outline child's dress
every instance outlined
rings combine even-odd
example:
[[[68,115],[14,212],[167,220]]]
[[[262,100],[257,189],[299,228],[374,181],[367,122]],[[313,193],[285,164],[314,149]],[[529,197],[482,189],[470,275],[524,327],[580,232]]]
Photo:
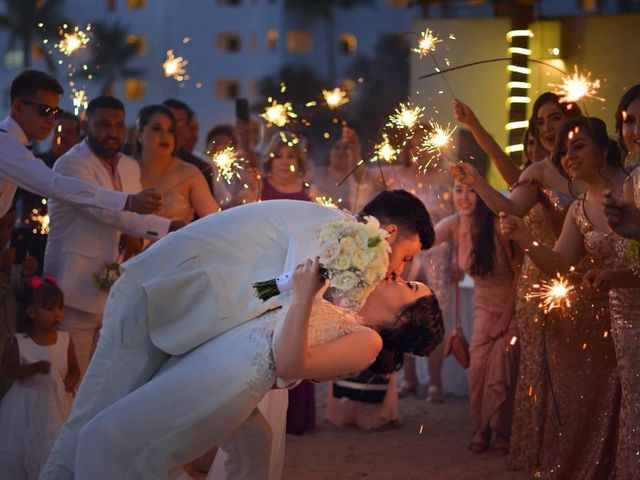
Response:
[[[19,352],[19,364],[24,365],[44,360],[52,363],[49,374],[38,373],[29,378],[15,382],[0,403],[0,477],[14,480],[37,479],[41,469],[44,465],[59,431],[69,414],[72,401],[72,395],[65,390],[64,381],[68,368],[68,358],[69,336],[67,332],[59,332],[56,344],[49,346],[39,346],[29,337],[20,333],[16,336]]]

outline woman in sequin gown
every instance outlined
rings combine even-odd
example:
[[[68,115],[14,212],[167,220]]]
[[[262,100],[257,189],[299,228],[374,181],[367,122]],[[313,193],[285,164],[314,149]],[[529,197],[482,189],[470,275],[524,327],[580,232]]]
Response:
[[[507,183],[511,185],[510,194],[507,201],[501,194],[491,189],[483,178],[477,177],[480,184],[477,192],[494,212],[507,211],[524,217],[525,224],[538,243],[550,248],[554,245],[561,228],[567,209],[574,199],[565,181],[552,165],[547,153],[552,151],[557,133],[563,124],[570,116],[579,114],[579,108],[575,105],[562,104],[554,94],[547,93],[540,96],[534,104],[529,130],[525,136],[526,157],[532,161],[522,172],[518,169],[477,119],[471,108],[459,101],[454,101],[454,115],[457,121],[469,128],[477,142],[492,160]],[[538,308],[538,302],[527,297],[535,284],[539,284],[543,275],[529,258],[525,258],[516,288],[517,295],[515,308],[520,355],[510,447],[509,468],[516,470],[533,471],[538,465],[546,414],[547,380],[544,354],[543,319]],[[575,185],[574,191],[580,191],[579,185]],[[459,169],[453,168],[454,177]]]
[[[609,293],[613,336],[616,348],[618,369],[622,390],[620,421],[616,459],[616,478],[621,480],[640,478],[640,347],[640,289],[623,287],[640,286],[640,260],[637,253],[629,253],[637,249],[637,241],[620,237],[617,247],[618,262],[614,269],[602,270],[591,270],[585,277],[585,283],[598,287],[610,288]],[[619,142],[627,156],[640,155],[640,84],[628,89],[621,99],[616,112],[616,126],[619,136]],[[636,167],[631,173],[624,185],[624,201],[640,206],[640,169]]]
[[[578,478],[601,479],[613,478],[614,457],[619,411],[619,387],[606,290],[586,290],[570,295],[571,307],[556,311],[555,318],[547,317],[543,330],[547,335],[546,346],[550,381],[546,418],[541,459],[540,478],[571,479]],[[536,243],[519,218],[505,214],[501,216],[501,232],[518,243],[541,270],[550,276],[556,273],[564,274],[589,254],[591,264],[597,268],[610,268],[617,263],[616,246],[619,237],[608,230],[601,204],[607,188],[620,195],[626,175],[622,168],[617,147],[608,137],[602,120],[579,117],[568,121],[561,130],[553,157],[554,164],[572,180],[580,179],[586,187],[586,191],[569,209],[560,235],[553,250]]]

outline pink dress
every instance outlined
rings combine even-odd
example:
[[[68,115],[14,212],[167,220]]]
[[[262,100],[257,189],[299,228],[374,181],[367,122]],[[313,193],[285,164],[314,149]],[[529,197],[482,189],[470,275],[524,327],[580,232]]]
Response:
[[[472,423],[476,432],[492,431],[506,438],[510,437],[518,357],[517,344],[512,345],[516,332],[514,313],[514,274],[509,260],[497,235],[494,235],[494,246],[495,258],[493,272],[486,276],[471,275],[469,269],[470,252],[465,252],[460,240],[460,230],[456,229],[455,236],[458,253],[458,267],[473,278],[475,291],[474,298],[473,331],[470,344],[470,389],[469,394]]]

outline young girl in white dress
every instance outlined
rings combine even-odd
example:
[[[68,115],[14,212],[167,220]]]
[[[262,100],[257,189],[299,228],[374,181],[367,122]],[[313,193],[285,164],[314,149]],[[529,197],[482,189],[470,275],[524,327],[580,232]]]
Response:
[[[58,434],[70,411],[73,393],[79,380],[80,373],[69,334],[57,330],[63,318],[63,293],[51,280],[32,277],[25,287],[23,317],[6,368],[8,376],[16,380],[0,404],[0,471],[3,478],[15,480],[37,479]]]

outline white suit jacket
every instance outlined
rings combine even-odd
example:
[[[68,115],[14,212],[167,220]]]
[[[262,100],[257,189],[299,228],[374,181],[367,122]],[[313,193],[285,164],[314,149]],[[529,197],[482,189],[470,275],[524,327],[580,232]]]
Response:
[[[17,186],[34,193],[47,197],[59,199],[77,204],[88,204],[106,209],[119,211],[124,208],[128,194],[117,191],[97,188],[76,179],[56,174],[39,159],[34,156],[30,150],[25,147],[28,140],[23,130],[11,117],[7,117],[0,124],[0,144],[0,216],[4,215],[11,207]]]
[[[268,280],[294,269],[297,264],[319,254],[318,227],[324,223],[344,218],[347,214],[335,209],[308,202],[289,200],[273,200],[236,207],[201,219],[167,236],[136,257],[125,263],[122,268],[146,292],[147,312],[151,340],[156,346],[172,355],[182,354],[226,331],[280,305],[278,296],[264,303],[254,296],[253,282]]]
[[[49,203],[50,229],[45,255],[44,273],[55,277],[65,295],[65,305],[91,313],[103,313],[107,293],[99,290],[94,284],[93,275],[103,263],[117,261],[120,232],[139,237],[158,239],[168,232],[170,220],[156,215],[143,215],[126,211],[110,211],[88,206],[80,206],[51,199]],[[92,152],[86,142],[81,141],[55,162],[54,171],[63,175],[80,179],[89,184],[113,190],[111,177],[102,163]],[[117,166],[124,193],[136,193],[141,190],[140,169],[136,160],[121,154]]]

